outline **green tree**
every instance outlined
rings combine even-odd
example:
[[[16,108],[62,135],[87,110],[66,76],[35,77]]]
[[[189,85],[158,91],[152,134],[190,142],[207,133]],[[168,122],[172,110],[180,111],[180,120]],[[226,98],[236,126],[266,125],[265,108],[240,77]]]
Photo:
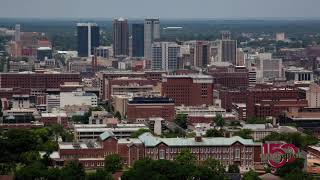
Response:
[[[37,161],[40,161],[40,157],[39,152],[35,151],[29,151],[22,153],[20,157],[21,158],[21,162],[27,165],[31,164]]]
[[[208,137],[224,137],[223,133],[215,129],[209,129],[208,131],[207,129],[205,136]]]
[[[209,168],[212,174],[214,174],[216,180],[217,179],[224,179],[225,169],[226,168],[222,165],[220,161],[216,160],[217,159],[208,158],[208,159],[204,161],[203,165]]]
[[[259,180],[261,179],[257,176],[259,176],[257,172],[256,172],[251,169],[249,169],[251,170],[245,173],[244,174],[242,180]]]
[[[179,164],[184,165],[191,165],[195,164],[196,160],[196,158],[191,152],[189,149],[182,149],[179,155],[175,156],[174,160]]]
[[[317,178],[313,178],[312,175],[308,174],[308,173],[301,171],[295,171],[297,172],[292,172],[288,174],[287,174],[282,178],[285,180],[313,180]]]
[[[277,169],[277,174],[282,177],[286,176],[288,174],[296,172],[302,172],[302,170],[304,166],[304,159],[300,158],[296,158],[294,162],[288,163],[287,163],[283,166]]]
[[[74,180],[81,180],[85,179],[85,171],[83,165],[81,164],[77,161],[69,161],[61,170],[61,177],[62,175],[63,179]]]
[[[216,127],[217,126],[221,128],[225,125],[225,121],[221,114],[217,114],[215,118],[214,117],[213,121]]]
[[[131,134],[131,138],[137,138],[141,135],[147,132],[151,132],[150,131],[149,129],[139,129],[139,130]]]
[[[242,129],[239,131],[234,133],[234,136],[238,136],[243,138],[246,139],[252,139],[252,135],[251,137],[252,131],[249,129]]]
[[[17,169],[15,173],[14,174],[14,179],[17,180],[27,180],[40,179],[44,179],[47,175],[47,169],[41,162],[37,161],[29,165],[23,166]]]
[[[114,116],[116,118],[119,120],[123,119],[122,118],[122,117],[119,111],[117,111]]]
[[[187,129],[187,114],[177,114],[175,118],[175,123],[179,126],[184,129]]]
[[[240,170],[238,165],[234,164],[230,165],[228,167],[228,173],[240,173]]]
[[[105,157],[105,163],[104,167],[107,172],[111,172],[113,173],[117,171],[117,170],[121,170],[122,168],[122,164],[120,155],[116,154],[111,154],[113,155],[109,155]]]
[[[86,174],[86,178],[84,179],[89,180],[113,180],[113,178],[110,172],[105,172],[107,171],[99,169],[95,172]]]

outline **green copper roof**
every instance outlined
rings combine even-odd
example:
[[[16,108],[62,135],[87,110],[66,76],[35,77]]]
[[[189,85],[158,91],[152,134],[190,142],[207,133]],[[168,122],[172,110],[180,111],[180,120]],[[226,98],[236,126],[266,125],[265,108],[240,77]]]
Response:
[[[240,137],[236,136],[228,138],[222,137],[206,138],[202,138],[202,142],[198,142],[193,138],[161,138],[153,136],[151,133],[145,133],[141,135],[140,134],[139,138],[145,145],[147,147],[152,147],[158,145],[159,143],[163,143],[168,145],[169,146],[229,146],[235,143],[236,142],[238,142],[244,145],[250,145],[252,146],[261,145],[261,143],[256,143],[251,139],[244,139]]]
[[[108,131],[103,132],[105,133],[100,134],[100,136],[99,136],[102,141],[104,141],[106,139],[110,137],[114,137],[114,135],[112,131],[106,130]]]

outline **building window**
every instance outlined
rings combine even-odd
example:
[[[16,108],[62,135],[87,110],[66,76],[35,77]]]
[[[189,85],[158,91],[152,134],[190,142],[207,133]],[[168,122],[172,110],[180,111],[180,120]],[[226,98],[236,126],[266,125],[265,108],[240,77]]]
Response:
[[[165,159],[165,150],[161,150],[163,149],[159,150],[159,159]]]
[[[240,149],[238,148],[236,149],[235,150],[235,158],[240,158]]]

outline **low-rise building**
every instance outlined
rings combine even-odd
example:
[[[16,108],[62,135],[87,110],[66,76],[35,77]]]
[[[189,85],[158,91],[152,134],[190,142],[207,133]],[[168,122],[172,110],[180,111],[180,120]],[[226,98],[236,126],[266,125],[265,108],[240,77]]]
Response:
[[[112,132],[115,136],[117,138],[130,138],[132,134],[140,129],[148,129],[147,125],[141,124],[117,124],[116,126],[112,127],[111,127],[106,124],[75,124],[74,127],[74,131],[75,139],[79,141],[93,141],[97,139],[101,134],[107,131],[108,131]]]
[[[128,101],[127,118],[130,122],[133,122],[146,120],[153,117],[160,117],[166,120],[167,121],[174,121],[175,114],[174,109],[174,102],[172,99],[165,97],[135,97]]]
[[[106,131],[99,136],[97,141],[84,143],[73,143],[59,142],[59,149],[54,162],[63,164],[68,161],[76,159],[88,169],[96,169],[104,166],[104,157],[110,154],[119,154],[124,165],[132,166],[135,161],[147,157],[156,160],[163,159],[168,160],[172,160],[184,149],[189,149],[194,156],[195,154],[197,162],[201,163],[210,157],[219,160],[224,165],[236,164],[244,168],[253,168],[257,165],[261,165],[261,143],[255,142],[251,139],[243,139],[239,137],[235,137],[227,138],[223,137],[207,138],[203,138],[198,135],[194,138],[162,138],[156,137],[150,133],[145,133],[136,138],[118,139],[111,131]]]
[[[68,125],[68,118],[66,113],[64,112],[52,112],[50,113],[41,113],[41,122],[44,123],[45,126],[50,126],[55,124],[59,124],[63,126],[63,127],[67,127]]]
[[[293,127],[289,126],[281,126],[275,127],[270,124],[243,124],[242,127],[231,128],[227,128],[226,131],[228,136],[233,136],[234,134],[242,129],[247,129],[251,130],[251,135],[254,141],[259,141],[263,140],[266,136],[270,135],[272,132],[285,133],[293,132],[297,132],[297,129]]]
[[[93,93],[90,93],[82,91],[79,91],[75,92],[61,92],[60,95],[60,108],[64,108],[66,106],[71,106],[76,105],[81,106],[85,105],[86,106],[97,107],[97,95]]]

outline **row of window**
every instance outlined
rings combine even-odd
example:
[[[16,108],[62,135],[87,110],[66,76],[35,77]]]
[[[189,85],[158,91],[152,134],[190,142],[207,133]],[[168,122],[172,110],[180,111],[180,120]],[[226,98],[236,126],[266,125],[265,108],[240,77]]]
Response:
[[[192,148],[188,148],[194,153],[219,153],[223,152],[224,153],[228,153],[229,151],[229,149],[232,153],[234,149],[233,148],[221,147],[205,147],[201,148],[196,147]],[[168,153],[178,153],[182,150],[180,149],[185,149],[183,148],[167,148],[166,151]],[[146,153],[150,154],[151,153],[156,153],[158,152],[158,148],[147,148],[146,151]],[[242,147],[242,152],[252,152],[253,150],[253,148],[251,147],[244,147],[243,149]],[[238,148],[236,149],[240,151],[240,149]]]

